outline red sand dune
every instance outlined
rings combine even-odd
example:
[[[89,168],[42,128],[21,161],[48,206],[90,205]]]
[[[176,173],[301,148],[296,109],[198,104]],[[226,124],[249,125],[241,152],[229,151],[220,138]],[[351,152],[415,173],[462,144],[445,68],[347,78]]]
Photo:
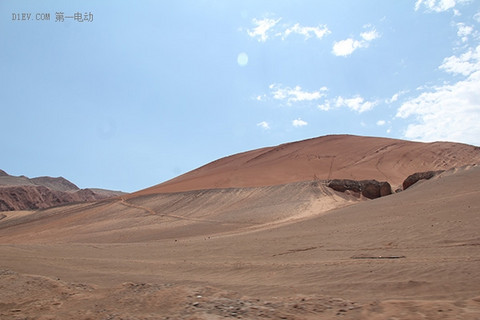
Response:
[[[157,193],[217,188],[265,186],[302,181],[334,179],[350,179],[354,180],[375,179],[381,181],[388,181],[394,188],[400,185],[407,176],[416,172],[446,169],[480,162],[480,148],[474,146],[456,143],[444,142],[425,143],[383,138],[366,137],[347,135],[331,135],[249,151],[222,158],[168,181],[133,194],[132,196]]]

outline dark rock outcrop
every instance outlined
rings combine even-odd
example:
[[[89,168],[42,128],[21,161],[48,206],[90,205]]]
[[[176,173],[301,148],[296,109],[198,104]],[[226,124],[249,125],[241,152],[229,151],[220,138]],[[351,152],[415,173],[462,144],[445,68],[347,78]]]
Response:
[[[69,203],[74,202],[83,202],[99,200],[123,194],[123,192],[98,189],[80,189],[74,184],[68,180],[62,177],[44,177],[30,178],[23,176],[13,176],[9,175],[4,171],[0,169],[0,211],[29,210],[41,209]]]
[[[373,199],[388,195],[392,193],[391,185],[387,182],[381,182],[374,180],[366,180],[358,181],[346,179],[334,179],[329,182],[327,186],[335,190],[340,192],[344,192],[348,190],[354,192],[359,193],[368,198]]]
[[[68,192],[53,190],[44,186],[0,186],[0,211],[25,210],[31,210],[47,208],[69,203],[93,201],[108,198],[109,196],[103,194],[99,194],[89,189],[81,189],[75,192]],[[122,194],[118,191],[116,195]]]
[[[445,171],[443,170],[437,170],[439,171],[434,171],[418,172],[411,175],[406,178],[403,182],[403,190],[405,190],[420,180],[427,180]]]
[[[67,193],[61,192],[56,192],[44,186],[14,186],[10,187],[0,187],[0,199],[2,200],[0,204],[0,210],[4,211],[17,210],[27,210],[45,208],[74,201],[73,196]]]

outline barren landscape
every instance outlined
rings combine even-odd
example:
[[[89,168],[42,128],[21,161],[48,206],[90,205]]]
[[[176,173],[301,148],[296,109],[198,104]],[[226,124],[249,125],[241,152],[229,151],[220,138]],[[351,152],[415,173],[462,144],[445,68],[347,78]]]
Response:
[[[31,210],[56,206],[69,203],[78,202],[94,201],[124,194],[123,192],[100,189],[81,189],[63,177],[37,177],[31,179],[25,176],[12,176],[0,169],[0,211],[25,210]]]
[[[103,200],[69,204],[31,211],[4,211],[0,216],[0,319],[221,319],[225,318],[270,319],[480,319],[480,147],[448,142],[424,143],[390,139],[339,135],[321,137],[242,153],[218,160],[171,180],[144,190]],[[354,190],[336,191],[328,186],[331,179],[376,180],[389,183],[393,192],[371,200]],[[415,172],[438,171],[429,180],[422,179],[402,191],[402,182]]]

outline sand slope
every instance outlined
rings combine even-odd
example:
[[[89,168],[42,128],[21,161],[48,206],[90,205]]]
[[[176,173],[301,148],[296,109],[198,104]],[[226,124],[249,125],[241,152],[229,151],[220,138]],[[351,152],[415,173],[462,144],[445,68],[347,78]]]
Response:
[[[93,320],[96,316],[136,319],[153,319],[170,317],[182,319],[213,319],[242,316],[252,319],[316,319],[320,317],[350,319],[388,319],[395,316],[404,319],[478,319],[480,312],[479,236],[480,216],[480,166],[471,166],[448,171],[428,181],[423,181],[400,193],[370,201],[355,201],[333,193],[328,196],[322,186],[305,183],[264,188],[215,190],[164,195],[143,196],[132,200],[111,200],[88,206],[84,204],[45,210],[38,215],[25,215],[0,221],[0,268],[17,272],[5,271],[0,277],[0,285],[10,289],[0,294],[0,314],[3,319],[40,313],[86,320],[85,307]],[[347,206],[329,211],[315,210],[315,204],[332,197]],[[271,219],[283,220],[279,212],[308,212],[297,219],[270,225]],[[38,285],[27,274],[41,275],[46,284]],[[265,200],[266,194],[272,194],[273,204]],[[213,203],[221,204],[215,213]],[[36,297],[42,297],[39,303],[34,303]],[[21,284],[12,287],[12,280]],[[274,204],[284,197],[284,203]],[[240,203],[236,208],[233,199]]]
[[[210,236],[220,233],[243,232],[268,228],[321,214],[334,209],[362,201],[354,196],[336,192],[318,182],[301,182],[276,186],[249,188],[211,189],[177,193],[148,195],[134,198],[116,198],[94,203],[67,205],[19,215],[14,212],[5,214],[5,220],[0,225],[0,241],[4,243],[87,242],[115,243],[147,241],[199,236]]]
[[[220,159],[166,182],[134,194],[145,194],[215,188],[263,186],[318,179],[351,179],[355,180],[372,179],[387,181],[393,186],[399,186],[408,175],[423,171],[446,169],[480,162],[480,148],[464,144],[444,142],[424,143],[384,138],[379,138],[344,135],[330,135],[241,153]]]
[[[422,168],[432,170],[477,160],[478,151],[475,147],[456,144],[419,144],[373,138],[334,136],[287,145],[282,149],[256,150],[240,161],[237,156],[220,160],[162,185],[138,193],[91,203],[78,203],[36,211],[4,212],[0,220],[0,319],[227,319],[480,319],[480,166],[470,165],[448,170],[429,180],[422,180],[402,192],[372,200],[332,191],[319,180],[283,183],[276,185],[220,188],[221,183],[208,189],[173,192],[175,188],[215,183],[219,177],[250,177],[249,186],[257,183],[255,172],[271,184],[266,174],[268,168],[282,179],[301,178],[309,169],[302,157],[315,141],[322,145],[328,142],[335,146],[347,139],[353,155],[363,155],[361,161],[338,148],[331,172],[362,180],[363,170],[371,170],[369,174],[385,174],[386,180],[402,182],[410,170]],[[358,148],[352,142],[364,141]],[[291,165],[296,156],[299,166]]]

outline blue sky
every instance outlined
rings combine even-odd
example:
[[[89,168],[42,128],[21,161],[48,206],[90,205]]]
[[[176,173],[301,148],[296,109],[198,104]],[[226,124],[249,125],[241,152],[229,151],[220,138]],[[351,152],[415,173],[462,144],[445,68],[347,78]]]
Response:
[[[63,176],[82,187],[97,187],[127,191],[135,191],[164,181],[221,157],[252,149],[329,134],[343,133],[424,141],[444,140],[480,145],[480,1],[442,0],[376,1],[37,1],[0,0],[0,140],[1,150],[0,168],[13,175],[42,176]],[[78,22],[71,18],[56,23],[56,12],[63,12],[65,17],[91,12],[93,21]],[[50,13],[50,20],[37,20],[37,13]],[[21,13],[31,13],[30,20],[19,20]]]

